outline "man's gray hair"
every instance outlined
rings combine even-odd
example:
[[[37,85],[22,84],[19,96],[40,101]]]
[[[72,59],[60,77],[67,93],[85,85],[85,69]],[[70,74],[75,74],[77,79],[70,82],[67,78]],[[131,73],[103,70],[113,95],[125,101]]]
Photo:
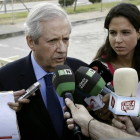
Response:
[[[40,23],[42,21],[47,21],[57,18],[62,18],[67,19],[70,27],[70,34],[72,29],[71,23],[66,12],[63,9],[56,5],[51,3],[43,2],[45,3],[41,3],[37,5],[32,9],[28,15],[28,16],[24,25],[25,29],[25,34],[31,37],[35,43],[38,43],[38,38],[42,35],[43,29],[42,31],[42,27]]]

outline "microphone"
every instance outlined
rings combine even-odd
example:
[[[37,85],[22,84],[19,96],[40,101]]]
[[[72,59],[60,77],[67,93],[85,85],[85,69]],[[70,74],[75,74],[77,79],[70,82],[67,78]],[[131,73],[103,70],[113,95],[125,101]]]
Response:
[[[111,90],[114,91],[113,87],[110,82],[113,81],[113,76],[111,72],[108,67],[104,65],[101,61],[97,60],[95,60],[88,66],[93,69],[97,72],[99,73],[106,83],[107,87]]]
[[[111,90],[104,86],[106,85],[106,84],[102,77],[94,70],[88,67],[81,66],[81,67],[76,71],[75,76],[76,87],[77,85],[76,89],[80,89],[84,92],[81,93],[83,94],[85,93],[90,95],[91,96],[97,96],[99,94],[105,95],[113,91],[111,91]]]
[[[114,84],[114,89],[116,94],[111,93],[110,97],[109,106],[109,110],[113,112],[115,114],[120,115],[137,116],[138,116],[139,110],[139,99],[135,97],[137,91],[138,85],[138,76],[136,70],[131,68],[120,68],[115,71],[113,80]]]
[[[115,93],[119,96],[122,96],[135,97],[137,91],[138,85],[138,76],[136,70],[131,68],[120,68],[115,71],[113,80]]]
[[[75,78],[73,72],[70,68],[69,66],[65,65],[57,65],[59,66],[55,66],[57,67],[55,68],[53,76],[52,81],[54,88],[56,91],[56,92],[59,96],[65,98],[63,99],[68,98],[70,99],[70,100],[74,102],[74,100],[72,94],[74,93],[75,89]],[[76,134],[80,140],[81,138],[81,132],[79,127],[76,123],[75,126],[73,130],[75,136]],[[67,110],[68,111],[70,112],[70,110],[68,107]]]
[[[102,94],[103,96],[105,95],[112,92],[112,91],[105,86],[106,84],[102,77],[94,70],[88,67],[81,66],[76,72],[75,74],[76,88],[76,92],[83,96],[83,97],[87,97],[83,100],[90,106],[90,105],[94,106],[93,109],[93,111],[97,110],[101,108],[105,105],[102,100]]]

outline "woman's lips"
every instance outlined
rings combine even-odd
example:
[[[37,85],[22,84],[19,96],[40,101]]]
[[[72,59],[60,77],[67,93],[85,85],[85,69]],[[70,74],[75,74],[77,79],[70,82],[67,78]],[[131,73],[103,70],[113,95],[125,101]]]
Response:
[[[120,50],[125,50],[125,48],[123,47],[115,47],[115,49],[119,51],[119,50],[122,51]]]

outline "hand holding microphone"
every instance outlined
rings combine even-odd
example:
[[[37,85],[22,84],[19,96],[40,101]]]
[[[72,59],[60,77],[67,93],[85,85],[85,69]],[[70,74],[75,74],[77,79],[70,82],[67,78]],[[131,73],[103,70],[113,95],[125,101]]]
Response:
[[[121,69],[117,69],[114,74],[114,78],[113,78],[115,93],[119,96],[111,95],[110,100],[110,107],[109,105],[110,111],[112,108],[112,112],[116,114],[118,114],[113,116],[115,117],[114,118],[112,122],[116,128],[127,130],[126,131],[131,134],[140,136],[140,134],[136,131],[132,122],[132,121],[129,116],[137,116],[138,114],[139,106],[139,102],[137,98],[135,98],[135,95],[137,91],[138,85],[138,78],[136,70],[135,70],[131,68],[119,68]],[[116,116],[118,115],[127,115],[128,116]],[[139,123],[139,121],[136,122]],[[112,101],[113,98],[113,103]]]
[[[135,70],[131,68],[119,68],[121,69],[117,69],[114,74],[114,80],[113,78],[115,94],[111,94],[110,99],[109,106],[109,110],[113,112],[115,114],[120,115],[137,116],[138,116],[139,106],[139,99],[135,97],[136,92],[138,87],[138,78],[136,70]]]
[[[94,111],[96,108],[96,110],[103,107],[103,103],[100,95],[99,94],[105,95],[112,92],[112,91],[105,87],[106,84],[102,77],[97,72],[92,69],[87,67],[82,66],[76,71],[75,75],[76,85],[76,89],[78,93],[85,96],[90,98],[85,99],[86,101],[89,105],[93,104],[94,106]],[[109,123],[110,121],[110,119],[111,113],[112,112],[108,111],[108,102],[107,102],[104,108],[95,112],[100,119],[104,120],[108,120]],[[94,100],[95,102],[91,101]],[[93,97],[94,95],[94,99]],[[95,99],[96,97],[96,101]]]
[[[54,74],[52,80],[54,88],[56,91],[56,92],[59,96],[65,98],[63,99],[68,98],[73,102],[74,102],[72,94],[74,93],[75,87],[75,80],[74,75],[72,71],[69,66],[65,65],[60,65],[56,66],[56,67],[54,71]],[[73,129],[74,135],[76,135],[80,138],[78,139],[81,139],[81,132],[79,126],[75,124],[75,127]],[[70,111],[67,107],[67,111],[69,111],[70,113]]]
[[[64,114],[65,118],[68,118],[68,120],[67,123],[69,128],[72,129],[73,127],[73,122],[76,122],[81,128],[82,132],[85,136],[89,136],[94,139],[99,138],[103,138],[107,136],[109,138],[115,138],[122,137],[127,138],[136,137],[123,132],[116,128],[109,125],[107,125],[98,121],[94,119],[82,105],[74,105],[72,101],[68,99],[66,99],[66,104],[70,109],[71,110],[73,119],[69,119],[70,118],[69,113],[66,113]],[[85,76],[83,77],[79,76],[83,79],[80,85],[81,87],[85,89],[85,87],[88,82],[88,78]],[[86,67],[86,69],[84,73],[88,74],[91,77],[95,76],[94,73],[87,73],[89,69],[89,68]],[[101,88],[99,88],[100,90],[98,91],[102,91],[104,86],[99,86]],[[108,93],[105,97],[109,97]],[[98,79],[96,82],[97,86],[98,81]],[[82,72],[78,70],[78,74],[80,72]],[[90,92],[90,90],[93,88],[89,89],[89,94]],[[109,132],[110,129],[112,133]],[[117,133],[113,133],[114,131]],[[97,87],[95,87],[95,89],[97,88],[98,86]],[[105,99],[108,100],[108,99],[109,98]],[[77,82],[76,84],[78,85]],[[88,93],[83,93],[86,94]],[[104,129],[105,128],[107,129]]]
[[[15,103],[8,102],[9,107],[17,112],[20,111],[23,104],[27,104],[31,101],[28,99],[28,97],[33,96],[35,96],[35,91],[39,89],[41,85],[40,86],[39,82],[34,83],[32,86],[30,86],[25,92],[24,88],[23,90],[15,91],[14,93]]]
[[[74,127],[74,122],[76,122],[81,128],[82,134],[88,137],[89,137],[88,130],[88,122],[92,119],[94,118],[88,113],[88,112],[86,108],[82,105],[77,105],[79,104],[74,105],[72,101],[67,98],[65,100],[66,104],[70,109],[72,114],[72,118],[70,118],[69,114],[66,112],[64,115],[65,118],[69,120],[67,120],[68,128],[72,130]]]
[[[26,104],[30,102],[30,100],[28,99],[23,99],[19,101],[18,100],[19,96],[22,96],[25,92],[25,91],[23,88],[22,90],[16,91],[12,94],[14,94],[15,103],[9,102],[8,103],[9,107],[17,112],[21,110],[23,104]]]

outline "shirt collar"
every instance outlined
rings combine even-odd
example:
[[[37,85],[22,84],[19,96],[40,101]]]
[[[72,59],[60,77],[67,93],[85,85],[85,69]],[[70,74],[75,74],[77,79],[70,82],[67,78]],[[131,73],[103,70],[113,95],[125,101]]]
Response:
[[[52,73],[48,73],[42,69],[40,65],[38,64],[34,58],[33,53],[31,53],[31,60],[33,67],[36,77],[37,81],[44,77],[45,75],[49,74],[53,74],[53,71]]]

